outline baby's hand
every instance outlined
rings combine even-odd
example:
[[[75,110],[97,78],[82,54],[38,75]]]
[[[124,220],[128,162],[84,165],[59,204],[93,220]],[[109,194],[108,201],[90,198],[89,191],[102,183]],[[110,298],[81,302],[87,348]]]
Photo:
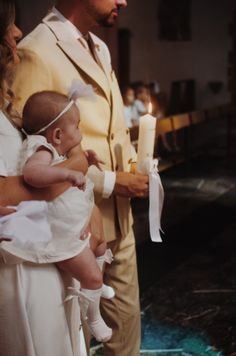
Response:
[[[87,157],[88,164],[89,166],[94,165],[101,171],[102,171],[101,163],[102,164],[106,163],[105,162],[101,160],[98,156],[95,151],[91,150],[86,150],[85,153],[86,159]]]
[[[86,180],[84,174],[82,172],[78,172],[76,171],[70,170],[68,174],[68,176],[67,180],[74,186],[75,186],[84,191],[86,187]]]

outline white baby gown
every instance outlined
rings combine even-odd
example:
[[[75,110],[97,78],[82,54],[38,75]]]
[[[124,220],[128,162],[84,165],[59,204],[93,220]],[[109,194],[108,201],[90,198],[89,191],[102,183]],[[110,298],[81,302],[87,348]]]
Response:
[[[57,262],[71,258],[79,254],[89,243],[89,239],[80,240],[81,234],[89,222],[94,204],[93,183],[86,177],[86,187],[84,192],[76,187],[71,187],[51,202],[23,202],[23,211],[20,222],[19,215],[20,209],[22,212],[22,206],[17,206],[18,212],[7,217],[0,218],[0,226],[1,236],[11,237],[13,241],[2,244],[2,248],[8,252],[30,262],[45,263]],[[31,135],[24,141],[21,154],[19,174],[21,174],[23,166],[30,157],[36,152],[38,148],[43,146],[52,152],[53,160],[53,165],[65,160],[65,157],[59,155],[53,146],[49,144],[44,136],[38,135]],[[51,231],[51,236],[48,232],[43,220],[39,221],[37,213],[37,209],[42,213],[49,224]],[[24,225],[24,219],[28,230],[32,229],[28,234],[16,233],[17,230]],[[38,235],[44,230],[45,234],[41,233],[41,238],[36,238],[38,230]],[[1,219],[7,221],[6,225],[1,225]],[[36,210],[36,215],[28,213],[33,210]],[[24,210],[26,210],[26,214],[24,216]],[[20,237],[24,235],[24,240]],[[28,222],[31,218],[31,223]]]

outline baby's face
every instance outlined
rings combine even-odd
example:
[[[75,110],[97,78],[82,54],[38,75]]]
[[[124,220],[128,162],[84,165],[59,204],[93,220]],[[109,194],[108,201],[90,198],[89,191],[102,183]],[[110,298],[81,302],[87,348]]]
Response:
[[[63,138],[62,136],[62,141],[61,145],[63,149],[64,153],[66,153],[81,142],[82,138],[82,135],[79,126],[80,120],[80,116],[79,111],[76,107],[76,110],[73,110],[66,120],[65,125],[63,125],[62,132]]]

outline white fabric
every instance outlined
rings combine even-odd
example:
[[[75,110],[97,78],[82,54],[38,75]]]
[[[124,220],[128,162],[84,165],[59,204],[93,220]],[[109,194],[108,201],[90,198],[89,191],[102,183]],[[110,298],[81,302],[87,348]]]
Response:
[[[82,288],[81,291],[86,297],[88,300],[91,299],[88,304],[87,311],[87,321],[91,334],[95,337],[97,341],[101,342],[105,342],[109,340],[111,338],[112,334],[112,329],[107,326],[102,317],[100,311],[100,301],[102,292],[102,288],[95,290],[90,290]]]
[[[107,299],[111,299],[115,297],[115,292],[113,288],[107,285],[103,284],[102,287],[102,291],[101,298]]]
[[[103,271],[103,267],[105,262],[109,264],[111,264],[113,260],[113,255],[111,250],[109,249],[107,249],[104,255],[100,256],[96,258],[97,263],[101,271]],[[115,295],[114,289],[111,287],[104,284],[102,286],[102,293],[101,297],[106,299],[110,299],[114,297]]]
[[[162,211],[164,200],[164,191],[158,171],[158,161],[159,160],[155,159],[148,158],[141,162],[140,171],[144,174],[149,174],[149,227],[151,239],[154,242],[162,242],[162,237],[161,239],[160,231],[162,231],[161,226],[161,219]]]
[[[45,249],[52,237],[50,226],[47,219],[48,207],[46,201],[30,201],[26,202],[21,202],[17,207],[13,207],[17,210],[15,213],[5,216],[0,217],[0,236],[13,239],[11,242],[2,242],[1,247],[4,250],[23,259],[33,262],[40,262],[40,260],[36,258],[41,254],[38,253],[44,254]],[[31,251],[30,255],[28,251]]]
[[[0,176],[6,177],[7,175],[7,171],[5,166],[4,163],[2,155],[0,153]]]
[[[80,356],[79,347],[79,336],[78,332],[80,324],[78,303],[74,300],[64,304],[65,292],[68,286],[73,285],[72,279],[67,275],[60,273],[58,269],[52,264],[45,264],[19,263],[20,260],[0,249],[0,354],[6,356],[45,356],[49,355],[64,356]],[[21,136],[17,130],[11,125],[6,117],[0,111],[0,161],[7,174],[15,174],[18,156],[22,145]]]
[[[15,175],[16,173],[17,162],[19,162],[20,150],[22,143],[22,138],[20,133],[14,128],[12,124],[0,110],[0,176]]]
[[[82,327],[80,330],[80,356],[87,356],[87,353],[85,339],[83,329]]]
[[[77,255],[88,245],[89,239],[83,240],[79,239],[83,231],[89,222],[94,204],[93,188],[93,184],[87,177],[85,192],[75,187],[71,187],[58,197],[52,201],[47,203],[48,207],[48,221],[49,221],[52,233],[52,238],[42,250],[41,244],[38,245],[39,249],[24,248],[24,255],[27,260],[32,261],[34,258],[33,253],[37,250],[35,254],[35,261],[43,263],[56,262],[68,259]],[[36,152],[38,148],[43,146],[52,152],[53,159],[52,164],[58,163],[64,160],[64,157],[59,156],[55,148],[47,142],[46,138],[40,135],[29,135],[23,143],[19,172],[20,174],[26,161]],[[31,243],[36,244],[33,237]]]
[[[66,158],[62,156],[59,156],[56,150],[52,145],[47,142],[46,138],[40,135],[28,135],[26,139],[23,142],[22,147],[20,153],[20,158],[17,167],[18,172],[16,172],[20,175],[25,164],[28,159],[42,146],[48,149],[52,154],[53,160],[53,164],[56,164],[60,162]]]
[[[150,230],[151,240],[154,242],[162,242],[162,237],[161,239],[160,231],[162,231],[161,226],[161,217],[164,198],[164,191],[161,182],[160,177],[157,171],[153,171],[149,173],[149,220]]]
[[[116,180],[116,176],[115,172],[109,171],[105,171],[104,174],[104,181],[103,192],[102,197],[105,198],[109,198],[112,193],[113,192]]]
[[[137,99],[136,99],[134,103],[134,105],[136,108],[139,116],[143,115],[143,114],[147,113],[147,110],[144,104],[141,100]]]

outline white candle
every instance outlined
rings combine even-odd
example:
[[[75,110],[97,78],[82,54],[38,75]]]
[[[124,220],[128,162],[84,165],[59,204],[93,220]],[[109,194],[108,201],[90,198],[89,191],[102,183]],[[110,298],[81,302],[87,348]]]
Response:
[[[137,164],[137,169],[140,173],[142,171],[141,166],[143,161],[147,159],[148,159],[152,160],[153,158],[154,147],[156,132],[156,125],[157,119],[149,113],[144,115],[140,117],[139,130],[138,143]],[[152,105],[150,102],[149,107],[149,112],[153,111],[152,110]]]

